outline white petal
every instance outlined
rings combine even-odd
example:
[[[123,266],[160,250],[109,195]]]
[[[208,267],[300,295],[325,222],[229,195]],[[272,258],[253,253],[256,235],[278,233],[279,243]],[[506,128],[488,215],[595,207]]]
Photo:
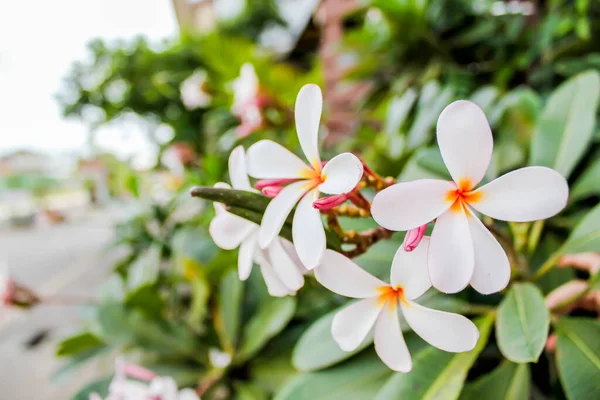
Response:
[[[227,212],[224,212],[214,217],[209,226],[209,232],[214,242],[222,249],[230,250],[238,247],[243,240],[255,229],[257,228],[257,225],[245,219]]]
[[[468,217],[469,225],[473,242],[475,259],[473,275],[471,279],[471,284],[475,290],[483,294],[489,294],[501,291],[507,286],[510,278],[510,263],[504,250],[496,239],[477,217],[469,212]]]
[[[311,270],[318,266],[323,256],[326,246],[326,240],[325,233],[319,210],[315,209],[312,204],[316,199],[318,195],[317,191],[312,191],[303,197],[297,206],[293,220],[292,231],[293,242],[297,253],[300,259],[306,268]]]
[[[443,293],[457,293],[467,286],[473,274],[474,264],[474,255],[473,244],[465,211],[461,210],[450,210],[441,215],[436,221],[430,241],[428,260],[430,278],[434,287]]]
[[[424,237],[419,245],[411,252],[406,252],[401,245],[393,258],[390,282],[392,286],[402,286],[406,299],[416,299],[426,292],[431,286],[428,269],[428,262],[429,238]]]
[[[336,313],[332,322],[331,333],[334,340],[343,351],[353,351],[360,345],[367,336],[374,324],[381,309],[381,305],[378,305],[377,298],[368,298],[352,303]]]
[[[439,216],[451,206],[452,201],[447,198],[448,192],[457,190],[454,182],[430,179],[419,180],[399,183],[391,186],[378,193],[373,200],[371,208],[372,216],[379,225],[391,230],[402,231],[416,228],[431,221]]]
[[[363,174],[363,166],[360,160],[354,155],[350,153],[343,153],[338,155],[329,161],[327,163],[323,169],[321,175],[324,181],[318,188],[320,192],[331,194],[340,194],[347,193],[353,190],[360,180]]]
[[[479,333],[475,325],[468,319],[462,315],[430,309],[419,305],[413,302],[406,304],[401,302],[401,307],[404,317],[411,328],[425,341],[435,347],[448,352],[463,352],[472,350],[475,346],[479,337]]]
[[[328,289],[336,293],[347,297],[360,298],[376,297],[380,294],[378,288],[389,285],[362,269],[351,260],[345,256],[332,250],[326,250],[320,266],[315,269],[315,276],[318,282]]]
[[[381,360],[392,370],[400,372],[409,372],[412,368],[412,362],[410,354],[401,331],[397,309],[397,304],[387,304],[381,312],[375,324],[374,342],[376,351]]]
[[[233,188],[240,190],[254,191],[249,182],[248,176],[246,170],[246,161],[243,146],[237,146],[231,153],[228,161],[229,173],[230,178]]]
[[[262,219],[259,240],[259,244],[261,248],[266,248],[279,233],[286,219],[294,206],[298,201],[308,190],[305,180],[288,184],[269,204],[266,209]]]
[[[257,263],[258,263],[269,294],[274,297],[282,297],[295,293],[289,290],[279,279],[274,272],[273,268],[264,256],[258,256],[261,252],[257,252]]]
[[[288,240],[284,238],[280,238],[280,242],[285,250],[289,256],[293,261],[298,271],[304,276],[308,271],[304,266],[301,261],[297,254],[293,243]]]
[[[156,377],[151,381],[148,391],[148,398],[157,397],[166,400],[177,400],[178,395],[176,382],[170,377]]]
[[[299,271],[294,261],[282,246],[281,242],[277,237],[269,246],[267,250],[273,268],[275,273],[281,282],[285,284],[291,290],[295,291],[301,288],[304,284],[304,277]]]
[[[301,147],[305,155],[311,166],[317,171],[321,169],[321,162],[318,147],[318,137],[319,125],[322,109],[322,96],[320,88],[316,85],[312,84],[307,84],[301,88],[297,96],[295,107],[295,120],[297,132]]]
[[[289,178],[302,178],[304,172],[308,167],[299,157],[280,145],[270,140],[261,140],[250,147],[247,152],[247,171],[249,175],[255,178],[266,179]]]
[[[193,389],[192,389],[187,388],[180,391],[178,400],[200,400],[200,399],[197,394]]]
[[[243,240],[240,246],[238,257],[238,271],[239,279],[243,281],[247,279],[251,273],[254,260],[254,256],[257,250],[258,234],[258,228],[256,231],[250,234],[247,238]]]
[[[437,126],[437,140],[444,161],[454,181],[458,183],[465,182],[469,190],[473,189],[484,177],[491,159],[493,148],[493,139],[490,127],[483,111],[473,102],[460,100],[452,103],[446,107],[440,115]]]
[[[559,212],[566,206],[569,189],[565,178],[559,173],[549,168],[543,167],[527,167],[510,172],[479,188],[475,193],[479,193],[480,197],[477,201],[468,203],[474,208],[484,214],[496,219],[515,222],[526,222],[548,218],[553,216]]]

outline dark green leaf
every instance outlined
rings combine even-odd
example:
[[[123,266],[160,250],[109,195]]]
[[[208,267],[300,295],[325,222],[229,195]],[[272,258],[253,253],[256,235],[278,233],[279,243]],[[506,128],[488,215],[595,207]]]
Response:
[[[104,346],[102,339],[89,332],[84,332],[65,339],[58,344],[57,356],[61,357],[66,356],[70,356]]]
[[[559,376],[567,397],[570,400],[600,399],[600,322],[587,318],[561,318],[556,325],[557,338],[556,359]]]
[[[267,394],[258,385],[251,383],[240,383],[235,386],[235,390],[236,394],[235,400],[267,400],[268,398]]]
[[[550,167],[555,169],[566,177],[569,176],[587,149],[592,138],[600,92],[600,75],[595,71],[591,70],[574,77],[560,85],[551,95],[541,116],[534,134],[531,149],[531,165],[540,165]]]
[[[572,232],[562,248],[563,254],[570,254],[593,251],[600,251],[600,204],[598,204],[579,222]]]
[[[135,290],[141,287],[141,286],[154,284],[158,278],[160,267],[162,250],[162,246],[158,244],[154,244],[138,257],[131,265],[129,271],[128,288],[131,290]]]
[[[261,305],[257,314],[252,317],[245,327],[243,339],[239,353],[240,359],[246,359],[253,356],[259,350],[273,337],[283,330],[292,318],[296,308],[296,298],[288,296],[283,298],[274,298],[265,304]]]
[[[572,187],[570,193],[570,203],[593,195],[600,196],[600,156],[590,165],[576,181]]]
[[[470,384],[466,385],[464,390],[460,397],[461,400],[477,400],[481,399],[490,400],[520,400],[529,399],[530,385],[530,374],[528,364],[517,364],[506,361],[493,371]]]
[[[232,351],[237,343],[240,323],[243,292],[243,283],[238,279],[237,271],[231,270],[221,279],[219,291],[219,305],[215,322],[215,327],[219,334],[223,347],[227,351]]]
[[[517,363],[530,362],[537,362],[546,342],[549,326],[549,312],[545,304],[543,294],[535,285],[528,283],[515,283],[499,306],[496,324],[496,333],[499,349],[506,358]]]
[[[474,349],[468,352],[455,354],[442,351],[433,347],[428,347],[417,353],[413,360],[413,370],[407,374],[395,373],[378,392],[375,400],[399,399],[406,400],[432,400],[436,399],[453,400],[458,398],[469,370],[486,344],[494,321],[494,316],[490,314],[475,321],[480,333],[478,342]]]

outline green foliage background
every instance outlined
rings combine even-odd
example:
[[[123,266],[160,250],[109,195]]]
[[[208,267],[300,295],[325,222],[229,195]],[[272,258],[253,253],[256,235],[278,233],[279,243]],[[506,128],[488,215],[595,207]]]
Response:
[[[480,0],[373,0],[347,18],[343,49],[354,57],[354,65],[346,80],[366,80],[373,85],[360,110],[361,127],[328,151],[352,150],[380,174],[406,180],[428,177],[448,178],[434,139],[434,127],[441,110],[455,99],[471,99],[485,111],[494,132],[495,149],[487,180],[525,165],[545,165],[556,169],[570,180],[570,203],[562,213],[544,222],[496,225],[518,252],[515,277],[507,291],[485,297],[470,289],[451,297],[429,291],[422,304],[475,317],[482,336],[475,350],[452,355],[427,346],[416,335],[407,332],[407,342],[415,364],[411,374],[393,373],[376,357],[368,342],[353,353],[343,353],[331,339],[329,328],[335,311],[346,304],[346,300],[323,289],[311,277],[295,297],[270,298],[256,267],[247,282],[237,280],[235,251],[222,251],[214,245],[206,229],[213,214],[211,203],[191,198],[185,190],[192,185],[210,185],[227,179],[227,158],[232,147],[269,137],[292,149],[299,149],[290,113],[299,88],[306,82],[322,83],[316,48],[301,49],[314,55],[307,70],[306,58],[274,56],[247,37],[255,38],[272,14],[250,9],[237,21],[209,35],[184,35],[155,49],[142,39],[120,44],[91,43],[92,64],[75,63],[61,97],[65,115],[87,119],[93,127],[133,113],[147,120],[149,136],[163,123],[175,130],[173,141],[190,143],[198,154],[197,165],[187,171],[182,192],[167,203],[138,198],[140,214],[116,227],[116,244],[125,254],[105,283],[93,316],[79,333],[61,342],[57,355],[70,358],[63,373],[96,358],[124,351],[158,373],[172,376],[182,385],[212,384],[202,399],[278,400],[325,399],[600,399],[600,324],[587,312],[558,317],[544,305],[544,295],[574,278],[590,280],[590,289],[598,288],[599,276],[587,276],[570,269],[551,269],[563,254],[600,250],[600,135],[597,124],[600,87],[600,3],[587,0],[523,2],[533,6],[532,16],[514,11],[498,16],[498,4],[508,7],[509,2]],[[246,139],[237,139],[233,131],[240,122],[228,111],[232,102],[231,83],[245,62],[254,64],[263,90],[276,101],[264,111],[266,125]],[[403,239],[402,232],[376,245],[355,261],[376,276],[387,279],[392,257]],[[210,106],[189,111],[181,103],[179,85],[198,68],[208,73],[208,90],[213,97]],[[209,360],[210,348],[222,349],[233,357],[228,368],[214,367]],[[345,228],[361,230],[373,226],[372,219],[342,220]],[[550,331],[557,334],[556,353],[543,350]],[[106,380],[92,384],[92,390],[106,390]],[[87,387],[76,398],[86,398]]]

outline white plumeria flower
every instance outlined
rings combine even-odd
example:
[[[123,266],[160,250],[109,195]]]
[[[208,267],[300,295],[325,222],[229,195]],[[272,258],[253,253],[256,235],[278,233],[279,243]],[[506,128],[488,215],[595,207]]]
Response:
[[[331,329],[332,337],[343,351],[353,351],[364,341],[374,327],[374,343],[377,354],[390,369],[401,372],[409,372],[412,368],[411,357],[403,337],[398,314],[398,304],[407,323],[413,331],[428,343],[435,347],[448,352],[463,352],[473,350],[480,335],[475,325],[468,319],[462,315],[430,309],[413,302],[431,287],[426,265],[429,238],[424,238],[419,246],[413,252],[407,252],[401,247],[397,252],[392,263],[390,284],[384,282],[364,270],[342,254],[330,250],[326,251],[322,263],[315,271],[316,279],[328,289],[343,296],[360,299],[339,311],[334,317]]]
[[[149,400],[200,400],[195,391],[191,389],[184,389],[179,392],[176,383],[171,377],[155,377],[150,384],[146,398]]]
[[[398,183],[378,193],[373,200],[371,211],[374,219],[382,226],[388,229],[398,231],[410,230],[437,219],[431,237],[428,260],[430,278],[435,288],[446,293],[455,293],[465,288],[470,283],[479,293],[488,294],[502,290],[508,283],[510,276],[510,264],[503,248],[475,214],[474,210],[497,220],[520,222],[526,222],[548,218],[556,214],[565,207],[568,197],[568,186],[564,177],[554,170],[544,167],[527,167],[510,172],[475,190],[486,173],[492,155],[493,141],[491,130],[483,111],[470,101],[456,101],[445,108],[439,118],[437,126],[437,139],[443,159],[454,181],[427,179]]]
[[[184,389],[179,392],[176,383],[171,377],[162,377],[158,376],[153,372],[145,368],[135,364],[127,363],[119,356],[115,361],[115,373],[109,387],[109,393],[105,400],[200,400],[196,392],[190,389]],[[89,395],[89,400],[103,400],[96,392]]]
[[[219,247],[229,250],[239,247],[238,264],[238,272],[240,280],[245,280],[249,277],[254,261],[259,265],[270,295],[277,297],[292,295],[304,285],[303,268],[295,253],[293,245],[282,237],[272,241],[264,250],[258,247],[259,225],[226,211],[225,205],[214,203],[216,215],[210,223],[209,230],[212,238]],[[239,146],[232,151],[229,160],[229,174],[233,188],[238,190],[255,191],[250,185],[246,171],[246,164],[243,146]],[[218,183],[215,187],[230,188],[226,183]]]
[[[282,183],[291,183],[281,190],[269,204],[263,217],[259,237],[259,245],[264,248],[270,245],[279,233],[287,217],[296,203],[298,203],[294,216],[292,230],[294,246],[299,257],[306,268],[313,269],[319,264],[326,247],[326,238],[319,211],[313,207],[313,202],[318,199],[320,193],[338,195],[351,192],[360,180],[363,173],[363,167],[361,161],[351,153],[344,153],[332,158],[323,168],[318,148],[318,136],[320,117],[322,109],[322,96],[319,86],[309,84],[302,88],[297,97],[295,109],[296,128],[301,147],[309,163],[308,165],[293,153],[273,141],[263,140],[256,143],[248,149],[248,174],[258,179],[278,180]]]
[[[234,80],[232,84],[234,97],[234,101],[232,106],[232,110],[234,114],[238,115],[242,114],[249,104],[255,101],[259,93],[259,81],[254,68],[252,64],[246,62],[241,68],[239,77]]]
[[[208,106],[212,99],[210,95],[204,91],[204,86],[207,80],[207,75],[205,70],[197,70],[193,74],[183,81],[180,87],[180,91],[181,99],[185,107],[189,110]]]

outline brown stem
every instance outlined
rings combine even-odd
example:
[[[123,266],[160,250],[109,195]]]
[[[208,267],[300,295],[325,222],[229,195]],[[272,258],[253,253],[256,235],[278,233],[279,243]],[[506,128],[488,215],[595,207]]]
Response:
[[[333,210],[336,215],[341,216],[352,218],[368,217],[371,215],[369,211],[350,204],[344,204],[333,209]]]
[[[221,379],[224,370],[214,370],[208,373],[205,378],[200,381],[196,389],[196,393],[197,393],[199,397],[204,395],[215,383]]]
[[[354,249],[347,251],[342,251],[341,253],[350,258],[356,257],[364,253],[373,245],[383,239],[388,239],[392,236],[393,232],[386,229],[382,227],[378,227],[356,234],[355,238],[356,242],[356,246]]]

